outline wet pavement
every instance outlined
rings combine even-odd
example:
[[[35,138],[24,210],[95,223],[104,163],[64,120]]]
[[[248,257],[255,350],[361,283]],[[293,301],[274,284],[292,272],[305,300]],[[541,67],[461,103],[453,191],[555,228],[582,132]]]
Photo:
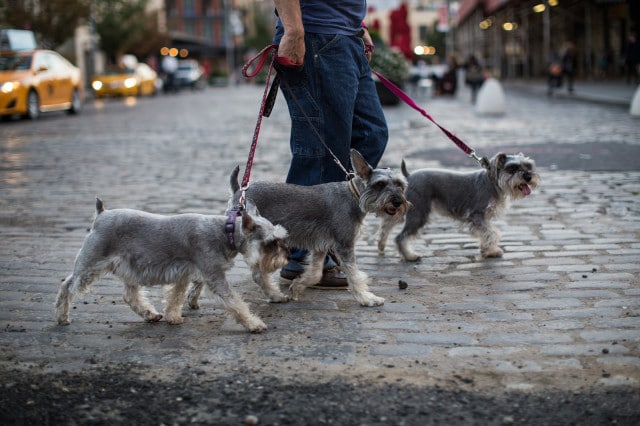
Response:
[[[424,259],[416,264],[402,262],[391,243],[383,256],[376,252],[376,217],[367,218],[357,248],[358,264],[370,277],[372,292],[387,299],[383,307],[361,308],[348,292],[308,290],[298,302],[268,304],[239,258],[228,277],[270,329],[262,335],[247,334],[209,295],[203,295],[200,311],[183,310],[187,321],[181,326],[145,323],[122,302],[122,283],[107,276],[74,301],[69,327],[55,324],[53,305],[59,283],[70,272],[94,212],[94,196],[99,195],[109,208],[129,207],[164,214],[190,212],[223,214],[229,193],[227,177],[236,164],[245,164],[263,90],[258,86],[219,87],[152,98],[89,101],[79,117],[53,113],[35,121],[0,122],[0,370],[23,369],[34,372],[89,371],[105,365],[128,364],[148,367],[163,378],[189,367],[212,377],[240,368],[252,370],[257,375],[312,381],[331,377],[492,391],[510,389],[537,391],[624,387],[640,389],[640,137],[640,119],[630,116],[619,88],[617,104],[587,101],[578,82],[575,96],[548,96],[519,84],[505,84],[507,114],[489,117],[475,115],[466,90],[454,98],[417,98],[433,117],[483,155],[520,150],[536,160],[543,182],[530,197],[513,203],[496,223],[503,233],[503,259],[479,260],[477,242],[450,220],[436,216],[415,244]],[[381,166],[398,167],[404,157],[410,170],[430,166],[471,170],[478,166],[454,146],[435,126],[405,105],[385,108],[391,138]],[[281,96],[272,116],[263,122],[251,180],[284,180],[288,163],[288,118]],[[162,291],[151,288],[150,297],[158,309],[162,306]],[[400,279],[409,285],[403,291],[398,286]]]

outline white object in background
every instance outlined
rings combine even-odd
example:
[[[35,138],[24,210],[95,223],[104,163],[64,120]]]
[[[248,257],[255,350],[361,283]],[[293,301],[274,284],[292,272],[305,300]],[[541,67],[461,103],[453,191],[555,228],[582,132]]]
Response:
[[[481,114],[501,115],[505,113],[505,96],[501,84],[494,78],[487,78],[484,82],[478,92],[476,100],[475,109],[476,113]]]

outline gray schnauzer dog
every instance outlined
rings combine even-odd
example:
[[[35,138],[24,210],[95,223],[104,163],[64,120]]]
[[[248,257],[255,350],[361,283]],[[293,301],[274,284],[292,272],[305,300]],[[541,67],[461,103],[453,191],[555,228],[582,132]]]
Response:
[[[403,259],[407,261],[416,261],[420,258],[409,246],[410,241],[428,221],[432,209],[468,225],[471,234],[479,238],[480,253],[483,258],[499,257],[503,256],[503,250],[498,246],[501,236],[499,231],[490,222],[501,214],[507,203],[507,199],[518,199],[528,196],[539,184],[539,176],[535,169],[535,162],[521,153],[510,155],[499,153],[490,159],[488,169],[471,172],[457,172],[438,169],[422,169],[409,174],[403,160],[401,168],[402,172],[408,179],[407,199],[413,205],[406,214],[404,226],[395,239],[396,245]],[[394,225],[402,221],[385,217],[381,223],[378,244],[379,253],[384,251],[389,233]]]
[[[124,282],[124,301],[147,322],[157,322],[163,317],[140,291],[142,286],[167,285],[166,300],[164,314],[169,324],[179,324],[184,321],[181,314],[187,288],[192,281],[203,283],[220,299],[236,320],[252,332],[262,332],[267,328],[261,319],[251,313],[248,306],[230,286],[225,277],[225,271],[230,269],[237,254],[241,253],[252,271],[253,277],[267,292],[275,286],[270,282],[270,274],[287,263],[288,252],[284,243],[288,232],[281,226],[275,225],[261,216],[249,201],[241,217],[233,217],[192,214],[165,216],[129,209],[105,210],[102,201],[97,197],[95,220],[76,258],[73,273],[62,282],[57,297],[56,306],[57,322],[62,325],[70,324],[69,314],[70,302],[75,293],[87,291],[91,284],[109,271]],[[287,301],[286,296],[274,294],[272,301]]]
[[[325,257],[330,250],[338,259],[356,300],[363,306],[380,306],[385,301],[368,290],[368,276],[357,268],[355,253],[355,243],[363,220],[368,212],[391,217],[403,216],[408,208],[405,192],[407,185],[405,177],[388,169],[373,169],[358,151],[351,149],[351,161],[356,175],[349,181],[328,183],[311,186],[302,186],[277,182],[254,182],[246,190],[246,196],[255,202],[262,214],[274,223],[284,226],[289,232],[287,243],[289,247],[303,248],[309,251],[310,260],[301,275],[292,281],[290,289],[293,300],[298,300],[304,289],[320,281]],[[239,167],[232,172],[230,183],[235,194],[230,205],[235,205],[243,194],[237,182]],[[196,285],[188,296],[190,305],[197,300],[199,290]]]

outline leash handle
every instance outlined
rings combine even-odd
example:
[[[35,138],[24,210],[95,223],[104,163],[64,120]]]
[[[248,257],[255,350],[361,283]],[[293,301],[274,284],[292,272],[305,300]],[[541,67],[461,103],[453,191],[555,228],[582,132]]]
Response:
[[[484,157],[480,157],[466,144],[458,137],[447,129],[439,124],[435,119],[422,108],[416,104],[416,102],[407,94],[381,74],[375,70],[371,70],[385,86],[395,95],[408,105],[419,112],[434,124],[467,155],[475,159],[482,167],[487,168],[488,164],[488,160]]]

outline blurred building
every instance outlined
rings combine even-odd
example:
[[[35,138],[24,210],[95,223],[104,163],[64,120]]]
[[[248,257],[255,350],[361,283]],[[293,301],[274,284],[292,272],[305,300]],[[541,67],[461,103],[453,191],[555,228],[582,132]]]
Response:
[[[189,57],[208,62],[213,69],[224,69],[230,71],[234,69],[239,57],[245,31],[245,18],[250,0],[150,0],[159,5],[163,11],[162,19],[170,40],[170,48],[175,48],[182,52],[188,52]]]
[[[546,76],[549,62],[554,55],[561,55],[566,46],[575,46],[578,58],[578,76],[585,77],[601,76],[616,77],[621,76],[621,51],[627,34],[640,24],[640,3],[636,0],[461,0],[455,22],[455,45],[458,54],[463,57],[473,54],[502,78],[533,78]]]

